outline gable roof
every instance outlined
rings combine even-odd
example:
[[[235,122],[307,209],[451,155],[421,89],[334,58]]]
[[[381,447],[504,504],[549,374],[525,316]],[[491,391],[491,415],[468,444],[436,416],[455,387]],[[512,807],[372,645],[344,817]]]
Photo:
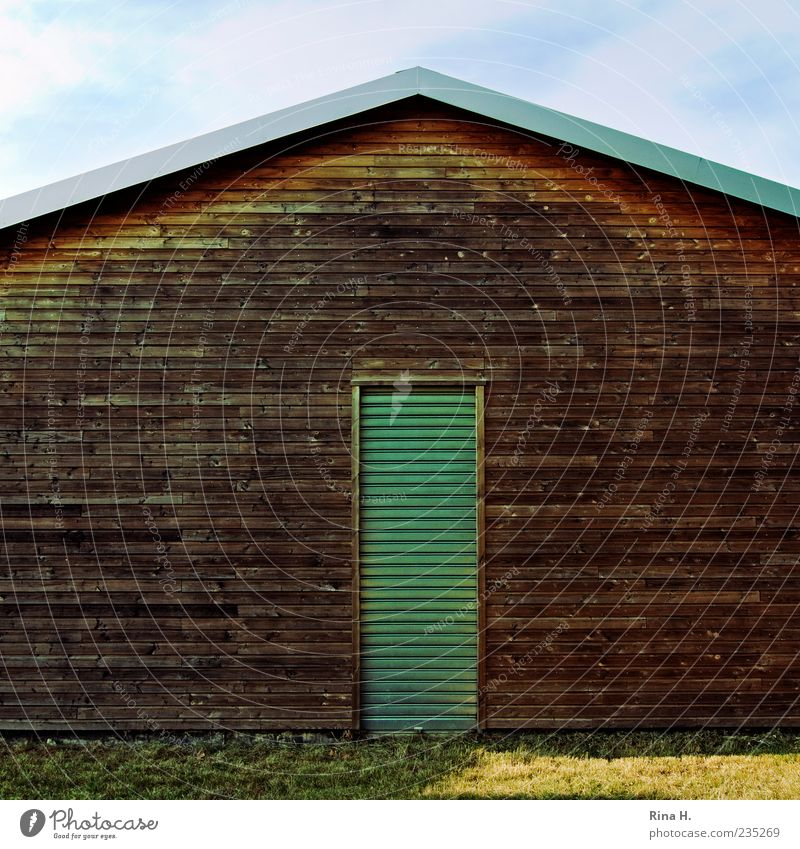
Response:
[[[0,201],[0,229],[213,160],[224,156],[418,94],[580,148],[600,153],[779,211],[800,217],[800,190],[713,161],[457,79],[420,67],[416,67],[180,142],[26,192]]]

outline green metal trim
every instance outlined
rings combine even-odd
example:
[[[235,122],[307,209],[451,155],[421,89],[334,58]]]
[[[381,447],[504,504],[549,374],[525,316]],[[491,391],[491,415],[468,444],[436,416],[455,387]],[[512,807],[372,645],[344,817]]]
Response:
[[[42,187],[0,201],[0,229],[128,188],[250,148],[418,94],[578,148],[599,153],[769,208],[800,217],[800,189],[660,144],[420,67],[415,67],[259,117]]]
[[[420,93],[434,99],[579,148],[599,153],[679,179],[684,182],[700,186],[800,217],[800,189],[784,184],[618,130],[427,70],[421,69]]]

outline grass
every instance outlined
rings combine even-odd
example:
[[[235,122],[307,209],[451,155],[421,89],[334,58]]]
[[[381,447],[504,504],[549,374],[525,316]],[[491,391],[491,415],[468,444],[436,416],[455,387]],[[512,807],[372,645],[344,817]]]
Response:
[[[770,799],[800,799],[800,733],[729,734],[722,732],[557,733],[468,736],[404,736],[367,740],[297,744],[277,736],[204,736],[179,744],[142,740],[59,740],[3,739],[0,748],[0,798],[105,799],[153,799],[268,798],[295,799],[457,798]]]

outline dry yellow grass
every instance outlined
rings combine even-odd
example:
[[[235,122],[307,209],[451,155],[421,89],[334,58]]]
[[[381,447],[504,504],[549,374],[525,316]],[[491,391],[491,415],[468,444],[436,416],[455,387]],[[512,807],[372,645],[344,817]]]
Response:
[[[478,754],[477,763],[452,773],[425,789],[424,795],[430,798],[571,798],[614,798],[737,799],[800,799],[800,755],[720,755],[668,757],[624,757],[611,759],[562,756],[521,755],[513,753],[484,751]]]

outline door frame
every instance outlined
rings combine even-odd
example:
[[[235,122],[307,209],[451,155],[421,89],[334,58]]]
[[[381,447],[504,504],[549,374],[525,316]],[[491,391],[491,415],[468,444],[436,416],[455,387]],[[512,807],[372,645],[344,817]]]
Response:
[[[462,374],[457,377],[428,374],[408,376],[409,383],[419,386],[439,386],[446,388],[474,387],[475,399],[476,437],[476,548],[477,570],[476,606],[477,620],[477,694],[476,731],[484,730],[486,723],[485,699],[486,683],[486,633],[485,520],[485,450],[484,446],[485,424],[485,377],[477,375]],[[392,388],[395,376],[370,376],[360,378],[354,375],[351,382],[351,512],[352,660],[353,675],[351,701],[352,706],[351,729],[357,732],[361,727],[361,634],[360,601],[360,420],[361,385]]]

